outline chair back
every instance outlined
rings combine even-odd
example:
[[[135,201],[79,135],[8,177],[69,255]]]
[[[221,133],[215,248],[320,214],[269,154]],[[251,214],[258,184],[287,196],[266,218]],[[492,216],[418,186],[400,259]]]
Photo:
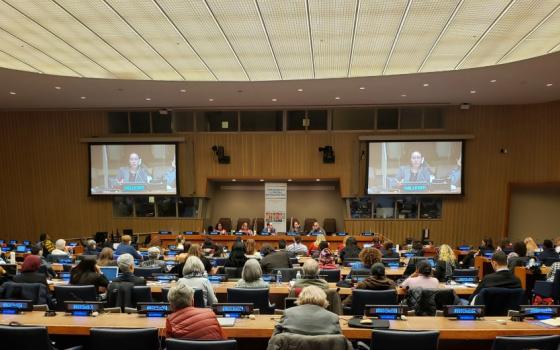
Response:
[[[236,231],[238,231],[240,230],[243,223],[246,222],[248,223],[248,228],[252,230],[253,229],[252,220],[249,218],[238,218],[237,222]]]
[[[408,331],[386,330],[373,330],[371,344],[371,349],[380,350],[406,349],[410,348],[414,348],[414,350],[438,350],[438,345],[439,331]]]
[[[254,221],[256,225],[256,229],[257,233],[259,233],[263,231],[264,227],[264,218],[255,218]]]
[[[326,233],[333,233],[337,232],[336,218],[325,218],[323,222],[323,229],[324,229]]]
[[[228,232],[230,232],[232,228],[232,222],[231,218],[227,217],[229,218],[221,218],[217,221],[220,223],[221,223],[223,228]]]
[[[227,280],[233,279],[237,279],[241,278],[242,268],[243,267],[224,267],[224,273],[226,276]]]
[[[541,259],[543,265],[547,266],[551,266],[553,263],[558,262],[560,261],[560,259],[558,258],[543,258],[545,259]]]
[[[485,316],[507,316],[509,310],[519,310],[519,306],[527,304],[527,300],[524,289],[520,288],[513,289],[503,288],[483,288],[476,298],[476,305],[485,305]]]
[[[560,269],[557,269],[555,273],[551,288],[551,296],[557,304],[560,302]]]
[[[306,218],[304,222],[303,229],[304,233],[307,233],[311,231],[313,224],[313,223],[317,221],[316,218]]]
[[[366,290],[356,289],[352,291],[352,304],[351,311],[352,315],[360,315],[360,316],[364,314],[365,305],[397,305],[397,294],[395,289],[385,290]]]
[[[202,289],[196,289],[195,287],[194,292],[194,307],[203,308],[205,307],[204,298]],[[169,302],[168,299],[169,288],[162,288],[162,301],[165,302]]]
[[[319,276],[324,276],[324,279],[328,282],[335,283],[339,281],[340,279],[341,274],[341,270],[337,269],[332,269],[334,270],[320,270],[319,272]]]
[[[350,272],[350,276],[367,276],[371,275],[371,270],[362,268],[356,269],[352,268]]]
[[[158,329],[154,328],[131,329],[117,328],[92,328],[90,331],[90,349],[124,349],[147,350],[159,349]]]
[[[52,350],[46,327],[11,326],[0,326],[0,339],[4,340],[3,344],[7,346],[10,344],[21,350]]]
[[[530,336],[512,337],[500,336],[496,337],[494,341],[492,346],[492,350],[522,350],[527,349],[550,350],[557,350],[560,343],[560,335],[548,335],[546,336]]]
[[[273,314],[274,310],[274,307],[271,307],[269,300],[269,288],[227,288],[227,303],[252,303],[255,308],[260,310],[260,314]]]
[[[453,271],[453,276],[465,276],[469,277],[474,276],[478,276],[479,269],[456,269],[454,270]]]
[[[59,311],[64,310],[64,302],[69,301],[97,301],[97,294],[96,289],[94,285],[86,285],[80,286],[69,285],[67,286],[55,286],[54,291],[54,297],[56,301],[56,305],[55,309]]]
[[[47,286],[41,283],[27,283],[5,282],[0,290],[0,298],[4,299],[23,300],[31,300],[34,305],[41,304],[47,304],[49,300],[48,295],[48,291]]]
[[[136,267],[133,272],[135,276],[147,278],[152,278],[153,273],[161,273],[162,269],[159,267]]]
[[[285,332],[274,335],[269,341],[268,349],[288,350],[295,349],[331,350],[332,349],[353,349],[352,345],[344,335],[338,334],[316,335],[305,335]]]
[[[212,340],[190,340],[174,339],[168,338],[166,340],[167,350],[237,350],[237,340],[218,340],[220,341]]]
[[[152,302],[153,300],[151,292],[151,287],[147,286],[134,286],[132,290],[132,298],[133,306],[135,306],[140,302]]]

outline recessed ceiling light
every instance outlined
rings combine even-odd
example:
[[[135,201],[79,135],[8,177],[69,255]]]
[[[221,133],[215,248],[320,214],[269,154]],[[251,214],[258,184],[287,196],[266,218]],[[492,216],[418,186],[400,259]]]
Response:
[[[236,182],[236,179],[232,179],[232,182]]]
[[[491,83],[494,83],[498,80],[495,79],[490,80]]]
[[[553,84],[551,83],[547,83],[546,86],[549,87],[553,86]]]
[[[401,97],[407,97],[407,95],[405,94],[401,94]]]
[[[470,92],[471,94],[475,94],[476,92],[476,90],[471,90]]]
[[[58,86],[53,87],[57,90],[61,90],[61,88],[62,87]]]
[[[146,97],[145,100],[147,101],[151,101],[151,98],[150,97]]]
[[[318,182],[322,181],[318,178],[315,180]]]
[[[429,85],[429,83],[424,83],[423,85],[424,87],[428,87]]]
[[[262,182],[266,181],[263,179],[258,180],[261,182]]]
[[[16,95],[16,92],[12,91],[10,91],[9,94],[12,95]]]
[[[337,96],[336,95],[335,100],[340,100],[340,98],[341,97]]]
[[[288,182],[292,182],[292,179],[287,179]]]
[[[277,99],[275,98],[272,99],[273,102],[277,102]]]
[[[296,90],[299,92],[303,92],[303,90],[304,89],[300,88]]]
[[[213,98],[209,98],[209,101],[212,102],[215,100]]]
[[[85,98],[86,100],[86,96],[81,96],[80,99],[84,100]]]
[[[181,89],[180,91],[181,93],[185,93],[186,91],[186,89]]]
[[[364,90],[367,89],[363,86],[359,87],[360,90]]]

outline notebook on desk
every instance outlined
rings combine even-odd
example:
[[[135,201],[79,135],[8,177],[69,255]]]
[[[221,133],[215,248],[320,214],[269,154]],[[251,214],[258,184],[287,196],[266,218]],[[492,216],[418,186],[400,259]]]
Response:
[[[236,318],[230,318],[222,317],[218,317],[217,319],[221,327],[233,327],[235,324]]]

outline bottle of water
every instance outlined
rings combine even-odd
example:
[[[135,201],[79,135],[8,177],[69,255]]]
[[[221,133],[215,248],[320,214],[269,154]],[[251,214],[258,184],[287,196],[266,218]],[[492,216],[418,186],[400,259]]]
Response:
[[[276,276],[276,282],[277,284],[281,284],[282,282],[282,274],[280,270],[278,270]]]
[[[301,274],[299,270],[298,269],[296,276],[296,280],[302,279],[301,278]]]

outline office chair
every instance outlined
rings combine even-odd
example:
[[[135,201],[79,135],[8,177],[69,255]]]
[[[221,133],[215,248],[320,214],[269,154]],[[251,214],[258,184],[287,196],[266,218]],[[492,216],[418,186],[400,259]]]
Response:
[[[202,289],[194,289],[194,307],[203,308],[206,306],[204,302],[203,292]],[[168,298],[169,288],[162,288],[162,301],[167,303],[168,301],[169,303]]]
[[[227,280],[232,280],[230,279],[236,280],[241,278],[242,268],[240,267],[224,267],[224,273],[226,276]]]
[[[532,336],[510,337],[500,336],[496,337],[494,341],[492,346],[492,350],[522,350],[527,349],[550,350],[557,350],[560,343],[560,335],[549,335],[547,336]]]
[[[385,330],[373,330],[370,348],[376,350],[384,350],[403,349],[414,348],[414,350],[438,350],[438,345],[439,331],[407,331]]]
[[[397,305],[397,295],[396,290],[364,290],[356,289],[352,291],[352,304],[349,312],[353,315],[364,315],[365,305]]]
[[[553,263],[558,262],[560,261],[560,259],[556,258],[545,258],[541,260],[543,265],[547,266],[551,266]]]
[[[161,273],[162,269],[159,267],[138,267],[134,269],[134,275],[140,277],[148,278],[152,278],[153,273]]]
[[[65,306],[64,302],[69,301],[97,301],[97,294],[96,289],[94,285],[87,285],[81,286],[69,285],[67,286],[55,286],[54,291],[54,298],[56,302],[55,310],[59,311],[63,311]]]
[[[147,286],[134,286],[132,290],[132,296],[133,304],[135,307],[137,303],[142,302],[152,302],[153,300],[151,292],[151,287]]]
[[[466,277],[478,276],[479,269],[456,269],[454,270],[453,271],[453,276],[468,276]]]
[[[554,277],[552,282],[546,281],[541,281],[539,280],[535,281],[533,292],[532,290],[533,295],[538,295],[544,298],[553,298],[556,304],[560,299],[560,270],[556,270]]]
[[[320,270],[319,272],[319,276],[324,276],[324,279],[328,282],[336,283],[336,282],[340,281],[341,271],[338,269],[335,269],[331,270]]]
[[[237,344],[236,340],[221,340],[217,341],[191,340],[174,339],[168,338],[166,340],[167,350],[237,350]]]
[[[90,349],[124,349],[147,350],[159,349],[158,329],[154,328],[131,329],[117,328],[92,328],[90,331]]]
[[[46,327],[11,326],[0,326],[0,339],[9,340],[9,343],[15,346],[20,350],[52,350],[51,345]]]
[[[227,303],[252,303],[255,309],[259,309],[260,314],[273,314],[275,305],[273,304],[271,305],[269,301],[269,288],[227,288]]]
[[[483,288],[476,298],[476,305],[485,305],[485,316],[505,316],[508,314],[508,310],[519,310],[519,306],[527,304],[527,300],[524,289],[520,288],[515,289],[501,288]]]
[[[352,268],[350,271],[349,276],[367,276],[371,275],[371,270],[362,268],[356,269]]]
[[[335,233],[337,230],[336,219],[334,218],[325,218],[323,221],[323,228],[327,234]]]

